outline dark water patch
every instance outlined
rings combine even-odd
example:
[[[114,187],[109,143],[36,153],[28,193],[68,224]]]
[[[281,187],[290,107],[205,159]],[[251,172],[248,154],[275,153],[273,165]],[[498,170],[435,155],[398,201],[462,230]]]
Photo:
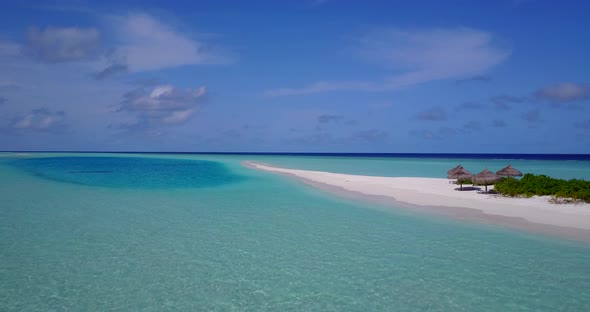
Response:
[[[231,173],[223,164],[213,161],[155,158],[129,157],[49,157],[47,158],[35,158],[15,160],[12,164],[19,168],[39,177],[55,181],[84,185],[119,188],[147,188],[151,189],[168,188],[194,188],[213,187],[236,182],[244,178]]]

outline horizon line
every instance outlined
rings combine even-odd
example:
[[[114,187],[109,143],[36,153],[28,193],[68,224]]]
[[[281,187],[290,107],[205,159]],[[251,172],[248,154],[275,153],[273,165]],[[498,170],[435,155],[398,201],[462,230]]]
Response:
[[[544,159],[548,159],[552,156],[561,157],[573,157],[577,159],[590,160],[590,154],[566,153],[450,153],[446,152],[434,153],[408,152],[242,152],[238,151],[234,152],[222,152],[218,151],[200,152],[194,152],[178,151],[174,152],[168,151],[90,151],[88,150],[82,151],[62,150],[64,151],[30,150],[0,150],[0,153],[77,153],[86,154],[93,153],[116,154],[174,154],[229,155],[264,155],[287,156],[366,156],[370,157],[389,156],[449,156],[453,158],[457,156],[495,156],[501,158],[512,158],[516,156],[528,158],[535,156],[540,156]]]

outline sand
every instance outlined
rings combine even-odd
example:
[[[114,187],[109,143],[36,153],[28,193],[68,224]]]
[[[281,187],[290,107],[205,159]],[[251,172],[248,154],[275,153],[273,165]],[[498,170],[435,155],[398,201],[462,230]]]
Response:
[[[367,176],[282,168],[245,161],[244,165],[256,169],[293,176],[306,183],[345,197],[367,200],[390,206],[409,208],[418,211],[450,216],[455,218],[482,221],[535,232],[550,234],[587,241],[590,241],[590,204],[554,204],[549,202],[550,197],[514,198],[495,195],[481,194],[474,190],[470,191],[457,191],[458,185],[452,184],[446,179],[436,178]]]

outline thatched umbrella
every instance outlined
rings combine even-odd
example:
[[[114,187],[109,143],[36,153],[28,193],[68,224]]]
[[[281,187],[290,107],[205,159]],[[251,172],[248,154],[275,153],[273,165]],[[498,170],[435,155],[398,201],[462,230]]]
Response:
[[[509,177],[520,176],[524,175],[519,171],[515,169],[510,165],[508,165],[508,166],[496,172],[497,175]]]
[[[490,171],[486,168],[481,172],[473,176],[473,182],[481,185],[485,185],[485,190],[487,194],[487,186],[493,183],[498,181],[502,178],[498,175],[497,175]]]
[[[458,166],[453,168],[447,171],[448,175],[454,174],[456,172],[460,170],[465,170],[465,169],[462,165],[458,165]]]
[[[462,185],[465,180],[469,180],[472,178],[473,174],[459,165],[459,166],[448,171],[448,178],[451,179],[457,179],[457,183],[461,184],[460,185],[460,190],[462,190]]]

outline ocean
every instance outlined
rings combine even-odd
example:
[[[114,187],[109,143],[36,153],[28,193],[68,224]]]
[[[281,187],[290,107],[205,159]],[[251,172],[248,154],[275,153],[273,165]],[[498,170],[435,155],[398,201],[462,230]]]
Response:
[[[460,311],[585,311],[590,309],[590,244],[484,224],[457,220],[336,197],[288,177],[246,168],[241,162],[249,160],[283,167],[367,175],[445,177],[447,170],[460,164],[475,174],[485,168],[495,171],[509,164],[520,170],[562,178],[590,179],[590,157],[566,155],[339,155],[199,154],[33,153],[26,155],[0,152],[0,311]]]

